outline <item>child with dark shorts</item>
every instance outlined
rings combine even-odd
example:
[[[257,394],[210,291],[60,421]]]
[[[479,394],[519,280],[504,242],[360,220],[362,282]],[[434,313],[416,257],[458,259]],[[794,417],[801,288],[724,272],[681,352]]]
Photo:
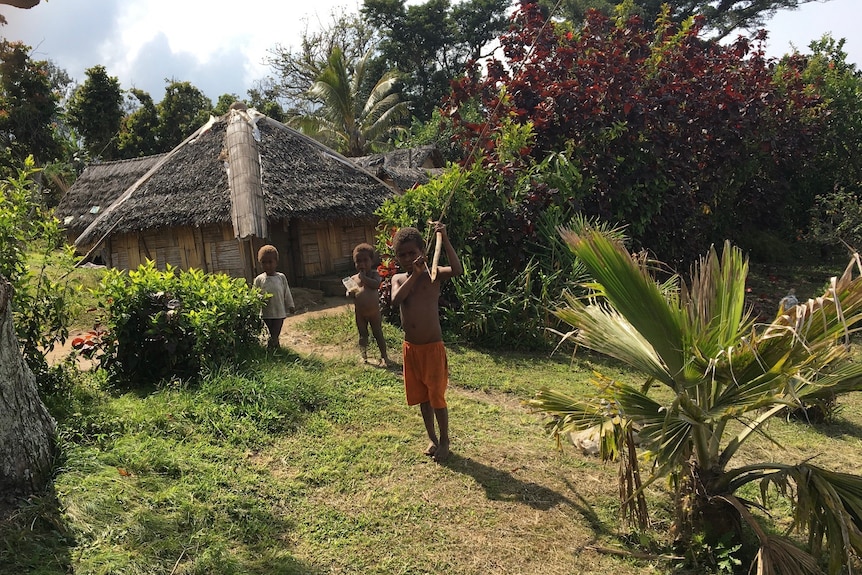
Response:
[[[463,274],[463,268],[448,237],[445,225],[440,222],[434,222],[434,232],[440,234],[448,265],[438,266],[436,279],[432,282],[425,254],[425,242],[418,230],[410,227],[400,229],[393,238],[393,248],[400,267],[405,271],[392,277],[392,305],[399,306],[404,333],[403,358],[405,391],[408,405],[419,405],[423,420],[430,442],[424,453],[438,462],[446,460],[450,453],[449,420],[445,394],[448,384],[448,365],[439,317],[439,300],[442,281]]]
[[[267,349],[275,349],[279,347],[279,338],[286,315],[295,313],[295,305],[286,276],[277,270],[279,255],[277,249],[273,246],[268,244],[261,247],[258,253],[258,260],[264,271],[254,278],[253,285],[270,296],[261,314],[263,320],[268,330],[269,335]]]

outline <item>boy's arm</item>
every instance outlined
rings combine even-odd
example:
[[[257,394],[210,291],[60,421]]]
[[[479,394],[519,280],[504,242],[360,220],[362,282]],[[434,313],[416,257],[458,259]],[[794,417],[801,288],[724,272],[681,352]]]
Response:
[[[456,276],[460,276],[463,272],[463,267],[450,241],[445,225],[440,222],[435,222],[435,232],[441,232],[444,250],[445,250],[448,266],[438,266],[437,270],[438,278],[447,279]]]
[[[361,285],[366,288],[372,289],[376,290],[380,285],[383,279],[375,272],[367,275],[361,272],[357,274],[357,275]]]
[[[426,273],[425,259],[424,255],[416,259],[414,263],[414,272],[411,274],[398,274],[393,277],[391,300],[393,306],[400,306],[409,295],[413,287],[421,276]]]

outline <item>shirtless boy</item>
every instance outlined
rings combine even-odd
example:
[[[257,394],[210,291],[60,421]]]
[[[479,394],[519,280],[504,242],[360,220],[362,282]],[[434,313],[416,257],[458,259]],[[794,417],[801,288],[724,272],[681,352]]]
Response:
[[[445,225],[440,222],[434,222],[434,232],[440,232],[448,266],[438,266],[436,279],[432,283],[425,253],[425,242],[417,228],[401,228],[393,238],[393,248],[400,267],[406,272],[393,275],[392,288],[392,305],[399,305],[404,333],[403,356],[405,390],[408,405],[419,405],[430,443],[424,453],[438,462],[443,461],[450,455],[449,422],[445,393],[448,383],[448,366],[439,317],[439,300],[442,282],[463,272],[462,266],[449,239]]]
[[[369,324],[379,349],[382,364],[389,367],[390,361],[387,354],[386,344],[382,328],[382,317],[380,311],[378,290],[381,280],[375,265],[375,249],[369,244],[363,243],[356,246],[353,251],[353,260],[357,273],[351,277],[359,288],[347,291],[347,295],[355,299],[355,320],[359,335],[359,344],[362,360],[368,364],[367,349],[369,338]]]

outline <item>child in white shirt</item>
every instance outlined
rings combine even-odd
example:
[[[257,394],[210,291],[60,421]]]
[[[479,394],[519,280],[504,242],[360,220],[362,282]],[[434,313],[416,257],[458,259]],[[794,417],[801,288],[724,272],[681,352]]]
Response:
[[[274,349],[279,347],[279,336],[287,313],[294,314],[295,310],[294,301],[286,277],[283,273],[276,271],[279,255],[277,249],[271,245],[264,245],[258,252],[258,260],[264,271],[254,279],[253,285],[266,293],[271,294],[267,301],[266,307],[261,311],[261,316],[269,332],[268,349]]]

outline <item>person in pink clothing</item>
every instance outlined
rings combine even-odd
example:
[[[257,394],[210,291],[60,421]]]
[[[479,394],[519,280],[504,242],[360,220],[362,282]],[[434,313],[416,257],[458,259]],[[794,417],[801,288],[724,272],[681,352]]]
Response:
[[[285,319],[288,313],[295,314],[295,305],[286,276],[276,270],[279,257],[277,249],[271,245],[263,245],[258,252],[258,261],[264,271],[254,279],[253,286],[270,295],[265,306],[260,314],[269,332],[268,349],[274,349],[279,347],[279,337]]]

